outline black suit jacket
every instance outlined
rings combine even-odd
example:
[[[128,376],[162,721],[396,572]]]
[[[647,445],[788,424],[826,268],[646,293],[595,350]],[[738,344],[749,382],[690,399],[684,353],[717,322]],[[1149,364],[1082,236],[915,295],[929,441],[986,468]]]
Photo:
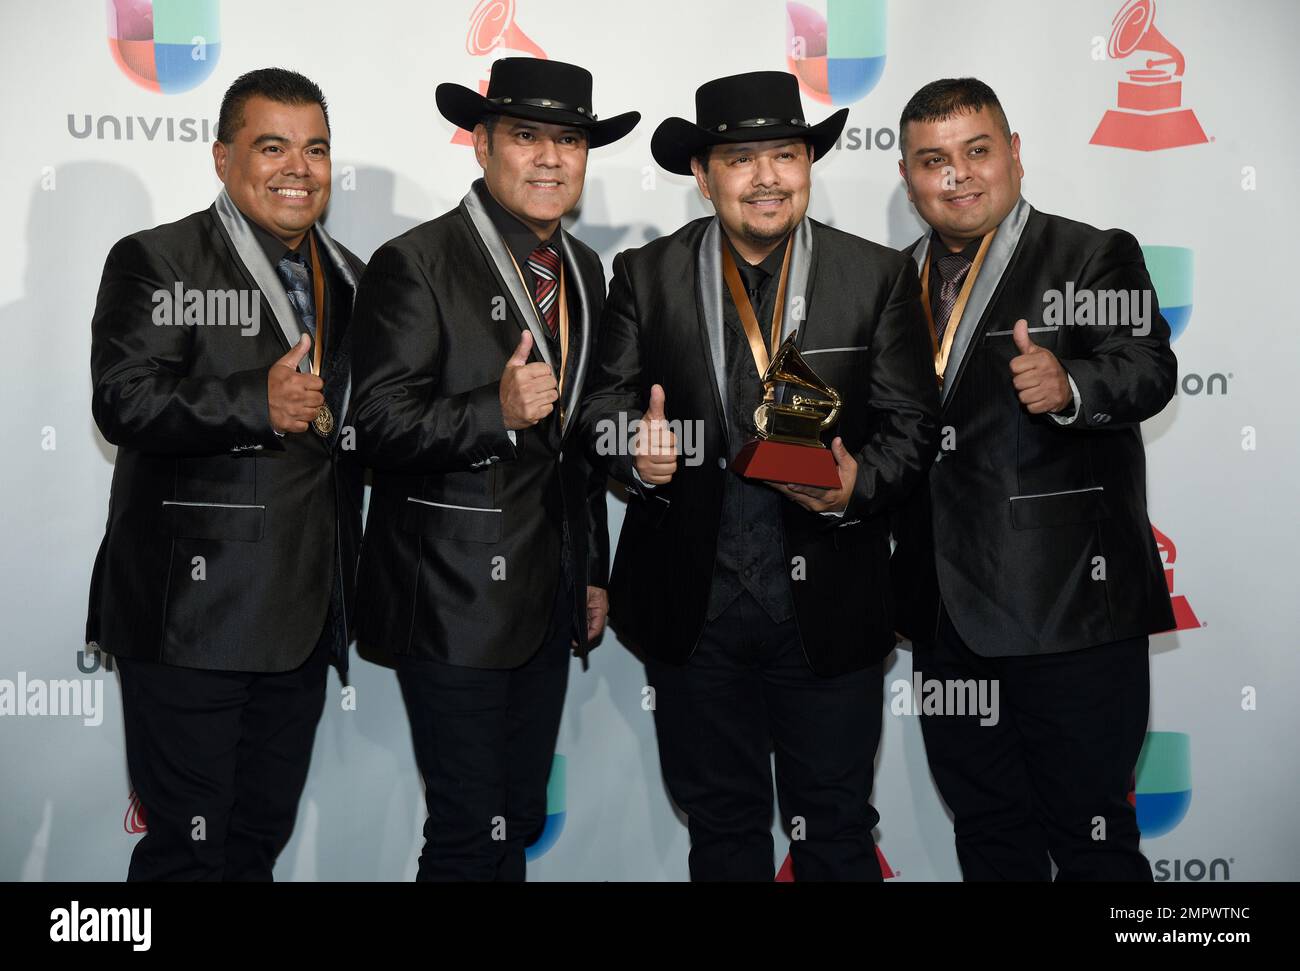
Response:
[[[585,587],[606,585],[608,550],[604,475],[592,469],[570,425],[561,433],[558,408],[536,426],[507,435],[499,400],[499,380],[527,325],[464,204],[391,240],[376,252],[363,279],[356,308],[354,363],[358,452],[374,472],[359,574],[358,648],[363,657],[385,664],[404,654],[438,659],[462,666],[499,669],[520,666],[537,651],[553,614],[557,582],[574,584],[572,625],[582,656],[586,654]],[[596,253],[566,232],[566,273],[579,272],[593,330],[605,297],[603,271]],[[571,275],[568,284],[571,336],[565,394],[583,379],[578,289]],[[541,360],[534,346],[531,361]]]
[[[115,244],[106,261],[92,325],[92,411],[104,439],[117,446],[107,526],[92,575],[87,638],[112,654],[196,668],[256,672],[288,671],[300,665],[316,646],[325,624],[336,577],[341,583],[344,616],[334,654],[343,661],[361,523],[362,468],[349,460],[339,433],[327,441],[311,431],[278,437],[269,423],[268,371],[291,346],[241,257],[214,206],[173,223],[131,235]],[[256,333],[233,325],[155,324],[156,292],[172,293],[179,282],[184,290],[255,293],[259,312]],[[352,288],[331,269],[324,372],[337,420],[346,395]],[[337,247],[355,277],[365,268],[360,259]]]
[[[781,507],[785,560],[805,578],[789,581],[804,652],[814,672],[830,676],[865,667],[887,654],[894,644],[888,577],[889,540],[887,510],[916,486],[933,456],[937,402],[914,270],[898,252],[812,221],[812,255],[799,345],[818,374],[845,398],[836,431],[859,464],[857,483],[844,518],[824,517],[785,500]],[[691,466],[681,459],[672,482],[649,491],[638,485],[629,454],[601,456],[611,474],[629,487],[629,501],[611,576],[611,617],[621,637],[652,656],[671,663],[685,663],[703,631],[715,562],[724,484],[728,464],[744,443],[729,441],[714,372],[697,269],[698,253],[713,216],[689,223],[678,232],[618,256],[602,326],[601,346],[582,412],[583,433],[593,442],[624,411],[629,422],[644,413],[653,383],[664,386],[666,418],[703,421],[703,462]]]
[[[893,570],[900,632],[915,640],[933,638],[941,598],[958,632],[974,652],[987,656],[1028,655],[1064,652],[1169,629],[1174,625],[1165,581],[1146,510],[1144,449],[1138,423],[1160,412],[1175,391],[1176,362],[1139,245],[1127,231],[1105,230],[1031,209],[1018,244],[954,374],[952,363],[940,422],[956,447],[940,452],[924,489],[895,516]],[[1053,352],[1077,385],[1081,409],[1073,424],[1060,425],[1047,415],[1030,415],[1019,403],[1008,365],[1018,353],[1010,331],[1020,317],[1029,320],[1033,342]],[[1136,325],[1043,327],[1045,293],[1064,290],[1068,280],[1082,290],[1151,291],[1150,332],[1143,336]]]

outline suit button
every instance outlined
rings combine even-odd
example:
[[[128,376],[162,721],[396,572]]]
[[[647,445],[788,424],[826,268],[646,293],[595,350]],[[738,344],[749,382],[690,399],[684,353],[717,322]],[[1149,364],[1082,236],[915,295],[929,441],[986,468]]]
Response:
[[[727,466],[727,460],[723,457],[719,457],[717,461],[718,463],[718,467],[725,470]]]

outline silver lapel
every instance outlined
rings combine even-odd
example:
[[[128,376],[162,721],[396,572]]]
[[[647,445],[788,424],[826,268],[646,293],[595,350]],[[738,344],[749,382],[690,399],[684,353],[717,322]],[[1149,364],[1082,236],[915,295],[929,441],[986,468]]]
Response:
[[[532,299],[527,292],[521,279],[519,270],[475,191],[471,189],[460,202],[468,215],[474,228],[485,246],[518,312],[527,325],[533,337],[534,348],[546,363],[554,367],[548,346],[546,331]]]
[[[783,309],[781,341],[783,341],[796,329],[802,330],[808,316],[807,287],[812,260],[813,234],[811,222],[806,216],[795,229],[791,242],[792,250],[787,283],[785,305]],[[800,332],[799,343],[803,343],[806,334]]]
[[[729,429],[727,387],[725,373],[725,346],[723,312],[722,229],[716,215],[704,232],[698,256],[698,282],[716,389],[723,414],[724,429]],[[810,220],[805,216],[794,231],[791,242],[792,248],[782,319],[782,341],[806,322],[808,311],[806,294],[812,260],[813,233]]]
[[[335,270],[343,281],[355,292],[358,286],[358,281],[351,267],[339,246],[328,234],[319,222],[314,227],[319,243],[326,252]]]
[[[293,347],[298,341],[302,332],[282,282],[267,258],[245,217],[237,208],[224,188],[214,202],[214,208],[234,247],[239,258],[252,277],[263,297],[270,308],[287,347]],[[305,356],[297,368],[304,373],[309,373],[311,366],[309,358]]]
[[[589,304],[575,250],[570,244],[566,232],[559,233],[566,270],[565,278],[566,286],[573,285],[578,307],[579,343],[576,362],[570,362],[568,374],[565,378],[566,389],[562,409],[563,419],[561,429],[561,436],[567,430],[578,403],[588,361],[589,351],[589,336],[592,330],[590,319]]]
[[[698,255],[698,283],[701,302],[704,313],[704,324],[712,361],[714,383],[722,413],[724,432],[729,428],[725,373],[725,351],[722,300],[723,278],[721,258],[721,235],[720,222],[715,215],[703,234]]]
[[[962,363],[979,329],[984,315],[1014,254],[1032,209],[1023,196],[998,227],[973,288],[953,339],[941,394],[941,403],[946,403],[960,376]],[[928,233],[916,247],[912,255],[919,272],[923,271],[930,241]]]
[[[930,234],[928,233],[918,241],[913,252],[913,258],[917,268],[918,274],[924,270],[925,262],[930,246]]]

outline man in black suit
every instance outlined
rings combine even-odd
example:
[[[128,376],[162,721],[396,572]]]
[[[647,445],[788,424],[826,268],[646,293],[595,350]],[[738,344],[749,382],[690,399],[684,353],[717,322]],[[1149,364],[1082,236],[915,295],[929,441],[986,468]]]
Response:
[[[266,68],[238,78],[223,97],[213,158],[224,189],[209,209],[118,241],[107,258],[92,325],[93,414],[105,439],[118,447],[106,530],[93,573],[87,638],[115,656],[121,677],[128,767],[149,828],[133,852],[129,880],[267,880],[291,832],[325,695],[326,673],[331,657],[345,671],[352,585],[360,534],[361,472],[346,461],[342,421],[349,397],[350,314],[362,263],[317,225],[330,195],[330,134],[324,99],[317,85],[295,72]]]
[[[1102,229],[1036,211],[1021,196],[1020,146],[992,89],[969,78],[932,82],[914,96],[902,113],[900,171],[913,204],[932,231],[907,250],[919,272],[942,403],[940,450],[924,490],[896,517],[893,564],[900,631],[913,640],[915,679],[998,686],[999,712],[988,714],[923,713],[922,727],[933,775],[954,816],[959,859],[966,880],[1048,880],[1054,861],[1061,879],[1152,880],[1128,796],[1149,713],[1148,635],[1174,626],[1169,599],[1146,510],[1144,451],[1139,424],[1161,411],[1175,390],[1176,364],[1139,245],[1127,231]]]
[[[429,808],[418,879],[523,880],[526,849],[545,824],[547,788],[567,682],[570,647],[583,658],[605,626],[608,547],[604,475],[592,468],[571,425],[592,354],[605,291],[599,256],[559,226],[580,199],[589,150],[627,135],[640,117],[634,112],[598,121],[591,109],[592,75],[578,66],[529,58],[505,58],[494,63],[487,97],[455,84],[440,84],[435,96],[445,118],[473,133],[475,154],[484,174],[455,209],[391,241],[375,253],[357,298],[356,355],[358,450],[375,472],[359,575],[358,644],[363,656],[396,664]]]
[[[611,473],[629,488],[629,502],[611,578],[611,614],[621,636],[644,653],[651,685],[662,767],[672,799],[689,816],[691,876],[696,880],[771,880],[774,875],[770,754],[775,746],[777,789],[796,879],[881,880],[872,831],[878,817],[869,802],[882,713],[882,660],[895,644],[888,600],[888,509],[918,483],[933,454],[937,400],[926,351],[915,274],[900,254],[807,218],[812,165],[834,147],[848,109],[814,126],[804,120],[795,77],[783,72],[758,72],[711,81],[696,92],[697,124],[670,118],[655,131],[651,152],[667,171],[693,176],[717,213],[618,257],[581,424]],[[764,399],[763,375],[771,352],[797,329],[796,345],[821,378],[844,397],[837,431],[830,445],[839,486],[827,489],[759,482],[735,473],[737,454],[756,434],[754,411]],[[615,427],[637,427],[633,447],[608,448]],[[684,433],[695,426],[700,452],[691,455]]]

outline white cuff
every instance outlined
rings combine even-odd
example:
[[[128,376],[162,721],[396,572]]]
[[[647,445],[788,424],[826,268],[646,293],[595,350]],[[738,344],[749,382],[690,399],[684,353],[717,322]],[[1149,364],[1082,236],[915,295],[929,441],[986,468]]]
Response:
[[[1067,415],[1059,415],[1051,412],[1050,417],[1059,425],[1066,426],[1075,422],[1081,412],[1081,404],[1080,395],[1076,384],[1073,378],[1067,371],[1067,377],[1072,393],[1072,411]]]

